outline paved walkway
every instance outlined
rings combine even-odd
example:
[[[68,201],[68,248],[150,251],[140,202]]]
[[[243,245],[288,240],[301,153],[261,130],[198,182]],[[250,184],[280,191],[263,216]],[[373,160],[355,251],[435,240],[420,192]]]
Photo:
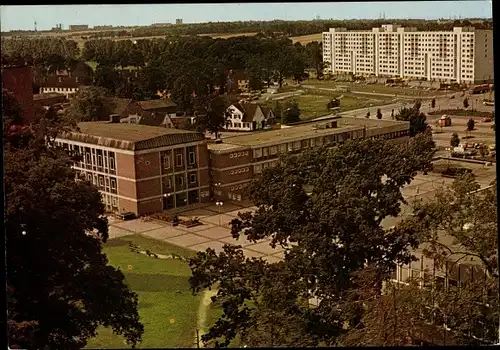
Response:
[[[178,213],[180,218],[190,218],[197,217],[204,225],[188,228],[181,226],[173,227],[161,221],[150,221],[146,222],[139,220],[122,221],[110,218],[109,235],[110,239],[133,234],[139,234],[162,241],[197,251],[204,251],[208,248],[211,248],[220,253],[225,244],[241,245],[244,253],[247,257],[263,258],[271,263],[276,262],[283,258],[284,249],[280,247],[272,248],[269,244],[271,239],[255,242],[248,241],[243,235],[237,240],[231,236],[230,227],[231,220],[237,218],[238,212],[254,211],[257,207],[242,203],[226,202],[221,209],[214,204],[208,204],[201,208],[191,209]],[[433,198],[437,190],[444,186],[449,186],[453,180],[434,173],[426,175],[419,173],[411,184],[402,189],[403,196],[407,199],[410,205],[403,205],[401,215],[396,218],[386,218],[382,223],[384,227],[389,228],[395,225],[404,217],[411,214],[411,205],[414,200],[425,200]],[[466,167],[472,170],[482,188],[487,187],[496,177],[496,167],[450,160],[450,165]],[[439,160],[434,162],[435,166],[446,164],[448,160]]]
[[[283,256],[283,249],[280,247],[273,248],[269,245],[270,239],[266,239],[258,242],[251,242],[242,237],[237,240],[231,236],[230,227],[230,222],[237,217],[238,212],[254,211],[257,207],[245,207],[241,204],[229,203],[224,204],[221,210],[214,204],[208,204],[206,207],[184,211],[178,214],[180,218],[189,218],[198,217],[203,224],[199,226],[188,228],[181,226],[173,227],[167,224],[157,220],[145,222],[138,219],[126,221],[121,221],[111,218],[109,220],[109,235],[110,239],[129,235],[138,234],[162,241],[180,246],[197,251],[204,251],[208,248],[212,248],[217,252],[221,252],[224,245],[227,244],[242,245],[244,254],[248,257],[263,258],[270,262],[278,262]]]

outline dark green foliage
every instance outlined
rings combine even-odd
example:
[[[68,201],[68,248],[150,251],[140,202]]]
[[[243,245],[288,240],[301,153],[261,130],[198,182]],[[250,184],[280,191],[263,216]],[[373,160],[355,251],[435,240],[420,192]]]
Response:
[[[299,122],[301,121],[300,116],[300,111],[298,103],[294,100],[291,100],[284,103],[283,108],[281,122],[283,124],[289,124]]]
[[[286,249],[284,262],[270,264],[260,260],[245,259],[241,247],[228,246],[218,255],[211,249],[199,253],[190,262],[193,275],[190,280],[194,293],[208,287],[218,287],[216,301],[222,306],[223,314],[203,340],[217,340],[221,346],[226,346],[238,335],[247,346],[335,346],[342,334],[355,327],[364,312],[352,295],[359,288],[354,275],[370,266],[370,275],[385,278],[396,262],[410,261],[409,247],[416,247],[418,242],[414,236],[382,228],[381,223],[384,218],[398,215],[402,201],[401,187],[409,183],[417,171],[430,168],[434,151],[429,146],[434,144],[427,134],[419,134],[407,144],[396,146],[388,142],[367,140],[361,141],[349,141],[333,149],[313,149],[296,157],[286,157],[283,164],[267,170],[248,187],[248,194],[259,209],[254,213],[240,214],[238,219],[232,221],[232,237],[244,236],[252,242],[269,237],[273,246],[282,246]],[[309,307],[309,299],[314,296],[320,298],[318,307]]]
[[[419,133],[423,133],[427,131],[428,125],[426,121],[426,115],[420,111],[421,101],[416,101],[413,107],[405,107],[401,108],[396,116],[395,115],[396,120],[406,121],[410,121],[410,137],[413,137]]]
[[[450,142],[450,146],[454,147],[458,147],[460,143],[460,139],[457,133],[453,133]]]
[[[143,326],[139,320],[137,295],[130,291],[120,271],[108,265],[107,257],[102,252],[101,242],[108,239],[108,225],[99,191],[86,181],[75,181],[75,173],[70,166],[79,156],[54,147],[53,140],[49,136],[61,130],[49,130],[58,124],[47,118],[28,127],[17,124],[20,117],[16,105],[8,105],[13,101],[4,95],[2,107],[4,123],[4,187],[6,203],[4,225],[6,235],[9,345],[13,348],[54,348],[69,349],[85,347],[88,338],[95,336],[97,327],[101,325],[112,328],[116,333],[124,336],[129,344],[135,346],[140,342],[143,332]]]

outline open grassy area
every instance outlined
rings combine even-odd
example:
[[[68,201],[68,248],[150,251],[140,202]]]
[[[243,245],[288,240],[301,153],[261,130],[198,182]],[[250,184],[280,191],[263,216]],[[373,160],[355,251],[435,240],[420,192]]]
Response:
[[[314,86],[320,88],[329,88],[333,89],[342,86],[348,87],[353,91],[367,92],[372,93],[389,94],[393,95],[395,94],[402,95],[415,96],[419,96],[423,97],[428,96],[443,95],[447,92],[443,91],[416,89],[386,86],[379,84],[360,84],[345,82],[338,82],[325,80],[321,81],[321,80],[310,79],[301,83],[304,85],[309,85]]]
[[[139,314],[145,328],[142,344],[138,347],[147,348],[194,347],[195,343],[194,335],[197,323],[197,314],[200,303],[201,297],[192,295],[189,286],[188,280],[190,272],[187,262],[179,260],[163,259],[157,259],[130,251],[128,243],[132,242],[144,250],[148,249],[153,252],[166,255],[171,254],[178,254],[186,257],[193,256],[195,252],[136,235],[110,240],[104,245],[104,251],[108,257],[110,264],[120,268],[132,290],[139,295]],[[90,340],[87,346],[89,348],[126,348],[123,337],[113,334],[111,330],[103,327],[98,330],[98,336]]]
[[[97,66],[97,62],[93,61],[86,61],[86,65],[87,64],[95,71]],[[118,66],[117,68],[129,70],[137,70],[137,67],[132,66],[128,66],[122,67]]]
[[[282,103],[292,99],[298,102],[301,113],[301,120],[305,121],[333,113],[327,108],[327,103],[334,97],[341,97],[340,102],[340,108],[337,112],[343,112],[356,109],[387,104],[392,102],[392,99],[382,98],[372,98],[365,96],[349,94],[331,93],[326,92],[325,95],[316,94],[304,94],[297,96],[290,97],[279,100]],[[265,101],[262,105],[273,108],[275,105],[276,101]]]
[[[303,44],[301,45],[306,45],[307,43],[315,41],[320,42],[322,41],[322,33],[314,33],[316,34],[311,34],[299,36],[291,37],[290,38],[294,44],[297,43],[297,42]]]

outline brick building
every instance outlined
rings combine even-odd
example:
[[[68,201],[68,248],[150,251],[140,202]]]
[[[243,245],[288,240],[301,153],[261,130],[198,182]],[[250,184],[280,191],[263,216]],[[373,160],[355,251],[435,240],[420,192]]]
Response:
[[[132,124],[103,122],[78,123],[79,132],[69,132],[59,135],[55,142],[66,149],[75,151],[82,156],[82,161],[74,164],[78,179],[91,181],[102,193],[108,212],[134,212],[137,216],[209,201],[209,171],[207,141],[202,133]]]
[[[32,87],[33,81],[33,75],[32,68],[28,66],[16,65],[11,65],[9,66],[2,66],[1,72],[2,74],[2,88],[7,90],[14,95],[14,96],[19,103],[23,113],[23,119],[27,124],[35,120],[35,113],[33,97],[33,91]]]
[[[256,175],[261,173],[263,169],[278,164],[280,155],[288,153],[299,153],[304,149],[316,146],[329,145],[334,146],[348,139],[371,138],[381,138],[392,139],[396,142],[404,142],[408,139],[409,123],[405,122],[386,120],[346,118],[332,118],[319,121],[308,122],[293,126],[280,129],[224,138],[216,143],[210,143],[208,147],[210,156],[210,170],[212,182],[212,192],[216,200],[235,200],[239,201],[243,199],[244,189]]]

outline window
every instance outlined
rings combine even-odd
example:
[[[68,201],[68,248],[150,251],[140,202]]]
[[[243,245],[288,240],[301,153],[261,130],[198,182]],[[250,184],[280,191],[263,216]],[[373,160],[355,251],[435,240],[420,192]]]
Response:
[[[163,163],[164,169],[169,169],[170,167],[170,157],[168,155],[164,155],[163,158]]]
[[[110,170],[115,170],[115,159],[112,157],[110,157],[109,160],[109,166]]]
[[[111,187],[111,189],[116,189],[116,181],[115,179],[111,179],[110,181]]]
[[[183,177],[181,176],[178,177],[178,182],[179,186],[182,186],[184,184]]]
[[[189,152],[189,164],[191,165],[195,164],[196,159],[195,158],[195,152]]]
[[[254,166],[254,173],[257,174],[261,173],[262,171],[262,164],[258,164]]]
[[[97,163],[99,167],[102,167],[103,165],[102,156],[100,155],[98,155],[97,161],[98,159],[98,163]]]
[[[196,182],[196,174],[193,173],[189,175],[189,181],[191,184],[195,184]]]
[[[279,152],[282,153],[286,153],[286,143],[282,143],[284,144],[280,144],[279,147]]]
[[[270,156],[271,155],[276,155],[278,152],[277,146],[271,146],[269,149]]]
[[[269,155],[269,149],[266,147],[265,146],[262,150],[263,152],[263,156],[266,157]]]
[[[106,187],[109,187],[110,186],[110,182],[109,178],[105,178],[105,183]]]
[[[99,184],[100,186],[104,186],[104,180],[102,176],[99,176]]]
[[[112,197],[112,205],[116,207],[117,205],[117,201],[116,197]]]
[[[255,149],[254,152],[254,158],[258,158],[262,157],[262,150],[260,147],[259,149]]]
[[[177,154],[176,159],[176,163],[177,167],[181,167],[183,164],[182,158],[182,154]]]

